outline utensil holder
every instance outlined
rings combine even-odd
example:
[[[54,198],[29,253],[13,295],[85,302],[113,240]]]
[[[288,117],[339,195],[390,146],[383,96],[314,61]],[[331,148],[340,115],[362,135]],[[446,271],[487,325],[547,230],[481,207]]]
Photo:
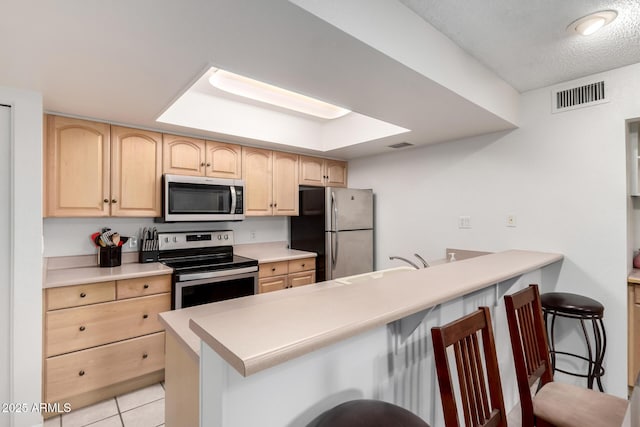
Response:
[[[122,255],[122,247],[118,246],[109,246],[105,247],[100,247],[98,254],[98,263],[100,267],[115,267],[121,265]]]

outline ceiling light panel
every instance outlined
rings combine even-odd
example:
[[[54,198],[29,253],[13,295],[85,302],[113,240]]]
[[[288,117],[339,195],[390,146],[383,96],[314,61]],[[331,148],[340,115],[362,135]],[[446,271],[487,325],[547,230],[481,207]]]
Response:
[[[570,32],[576,32],[582,35],[587,36],[593,34],[613,21],[618,16],[617,12],[613,10],[606,10],[593,13],[583,17],[571,23],[566,29]]]
[[[288,90],[223,70],[217,68],[209,78],[209,83],[216,88],[229,93],[306,114],[325,119],[335,119],[343,116],[351,112],[350,110],[343,108]]]

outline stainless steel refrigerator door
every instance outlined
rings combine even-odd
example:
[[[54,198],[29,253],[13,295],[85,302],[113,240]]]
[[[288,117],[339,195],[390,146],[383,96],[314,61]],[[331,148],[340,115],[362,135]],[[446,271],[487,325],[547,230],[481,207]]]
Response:
[[[373,192],[369,189],[356,189],[327,187],[325,190],[325,206],[326,210],[325,219],[325,231],[331,231],[350,230],[373,229]]]
[[[353,231],[326,232],[326,280],[330,280],[347,276],[369,272],[373,271],[373,230],[357,230]]]

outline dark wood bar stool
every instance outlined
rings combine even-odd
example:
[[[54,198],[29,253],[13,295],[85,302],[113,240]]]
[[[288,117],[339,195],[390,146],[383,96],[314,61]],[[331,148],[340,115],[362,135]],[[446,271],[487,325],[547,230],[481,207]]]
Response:
[[[553,292],[542,294],[540,298],[544,315],[545,324],[547,328],[552,368],[553,372],[558,371],[569,375],[586,378],[588,388],[592,389],[595,380],[600,391],[604,391],[601,380],[604,373],[603,363],[606,347],[606,335],[603,322],[604,306],[594,299],[581,295],[571,293]],[[569,352],[557,350],[555,346],[555,322],[557,317],[561,317],[579,320],[586,343],[587,349],[587,356]],[[586,373],[572,372],[556,368],[556,354],[578,358],[588,362],[588,368]],[[591,321],[593,332],[593,347],[584,321]]]
[[[447,348],[453,347],[458,380],[458,390],[460,394],[465,427],[507,427],[507,422],[494,339],[489,308],[481,307],[476,311],[444,326],[432,328],[432,336],[434,351],[434,356],[446,427],[459,427],[460,424],[454,389]]]
[[[429,427],[429,425],[416,415],[409,411],[396,405],[387,402],[376,400],[360,399],[346,402],[326,411],[313,420],[307,427]]]
[[[574,385],[554,382],[539,291],[536,284],[510,295],[505,295],[504,299],[514,361],[522,415],[521,427],[546,427],[550,426],[573,427],[617,427],[621,426],[627,407],[627,401],[621,398]],[[533,394],[531,387],[538,382],[537,391]]]

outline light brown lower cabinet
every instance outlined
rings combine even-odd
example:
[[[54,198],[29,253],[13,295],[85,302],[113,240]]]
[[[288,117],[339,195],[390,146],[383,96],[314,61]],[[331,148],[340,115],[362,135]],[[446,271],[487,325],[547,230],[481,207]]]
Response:
[[[44,294],[44,366],[43,401],[49,403],[70,404],[73,410],[164,380],[165,350],[165,332],[157,318],[158,313],[170,310],[171,300],[171,275],[162,275],[139,278],[45,289]],[[47,413],[46,418],[57,414]]]
[[[315,283],[315,263],[316,261],[314,257],[308,258],[268,263],[259,264],[259,293],[269,292],[293,287],[306,285]]]
[[[628,283],[628,383],[629,387],[633,387],[640,372],[640,284]]]

